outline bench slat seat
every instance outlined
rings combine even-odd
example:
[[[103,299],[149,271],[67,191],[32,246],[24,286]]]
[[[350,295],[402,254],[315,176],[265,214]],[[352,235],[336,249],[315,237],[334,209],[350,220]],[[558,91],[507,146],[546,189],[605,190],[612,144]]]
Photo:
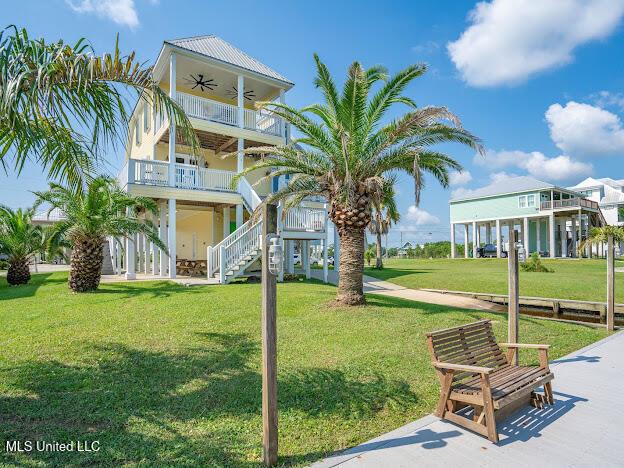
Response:
[[[427,334],[429,350],[442,386],[439,404],[436,413],[439,417],[448,419],[486,436],[494,442],[498,441],[495,412],[509,406],[508,411],[524,401],[540,406],[545,402],[553,404],[551,381],[555,378],[548,366],[547,345],[531,345],[503,344],[508,349],[506,355],[497,343],[489,320],[481,320],[476,322]],[[535,349],[539,352],[540,366],[517,366],[517,350],[522,347]],[[467,407],[472,407],[472,421],[457,413]],[[544,396],[535,394],[535,389],[544,386]]]

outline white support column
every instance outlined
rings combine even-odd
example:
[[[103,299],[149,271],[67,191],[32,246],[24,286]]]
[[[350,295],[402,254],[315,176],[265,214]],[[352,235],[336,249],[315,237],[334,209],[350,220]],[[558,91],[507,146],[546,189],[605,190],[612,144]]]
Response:
[[[537,217],[536,222],[536,249],[538,253],[542,251],[541,242],[541,219]]]
[[[451,222],[451,235],[450,239],[451,245],[451,258],[454,259],[456,258],[456,250],[455,231],[455,224]]]
[[[567,258],[567,228],[566,230],[567,219],[563,218],[560,223],[560,227],[561,247],[561,254],[562,258]]]
[[[145,273],[147,274],[151,274],[152,272],[153,267],[152,260],[152,243],[149,238],[145,234]]]
[[[464,257],[467,258],[469,257],[469,230],[468,225],[466,222],[464,225]]]
[[[159,221],[159,236],[162,242],[167,246],[168,242],[167,215],[167,204],[163,200],[160,204]],[[167,253],[163,250],[159,250],[159,255],[160,263],[159,272],[160,276],[167,276],[167,270],[169,261]]]
[[[491,244],[492,241],[491,236],[491,223],[489,222],[485,224],[486,228],[486,242],[487,244]]]
[[[175,186],[175,164],[176,142],[176,131],[175,124],[171,118],[169,118],[169,132],[168,155],[169,163],[168,170],[169,186]],[[172,52],[170,56],[170,81],[169,79],[170,86],[169,95],[172,100],[176,100],[176,53]]]
[[[168,202],[168,239],[169,261],[169,278],[176,278],[176,205],[176,198],[170,198]]]
[[[577,231],[576,215],[572,215],[571,220],[571,225],[572,243],[571,250],[572,248],[571,255],[573,257],[577,257],[577,238],[578,240]]]
[[[529,243],[530,242],[529,235],[529,220],[526,216],[523,220],[523,246],[525,250],[525,259],[526,257],[527,259],[530,254],[530,250]]]
[[[334,224],[334,270],[338,276],[339,267],[340,263],[340,239],[338,231],[336,226]]]
[[[304,254],[302,257],[302,261],[306,262],[305,263],[305,271],[306,279],[310,279],[311,277],[311,272],[310,251],[310,242],[311,241],[307,240],[302,242],[302,243],[304,247]]]
[[[244,155],[242,151],[244,150],[244,138],[238,138],[238,143],[237,166],[237,172],[239,173],[243,171],[244,167]],[[239,228],[243,223],[243,210],[244,208],[242,204],[238,204],[236,207],[236,227]]]
[[[496,240],[497,258],[501,258],[502,246],[501,225],[500,221],[501,220],[497,219],[495,228],[496,230]]]
[[[287,261],[287,273],[292,274],[294,273],[294,240],[290,239],[286,241]]]
[[[126,250],[125,254],[126,270],[126,279],[132,280],[136,278],[136,235],[132,235],[126,239]],[[127,211],[129,215],[131,211],[129,207]]]
[[[144,248],[145,250],[145,245],[144,241],[145,239],[143,234],[138,234],[138,243],[137,247],[138,263],[138,272],[140,273],[144,273],[145,263],[145,255]]]
[[[229,235],[230,231],[230,206],[225,206],[223,209],[223,237],[224,239]]]
[[[328,283],[328,237],[326,232],[325,238],[322,240],[323,244],[322,243],[323,249],[323,279],[324,283]]]
[[[477,225],[476,221],[473,221],[472,225],[473,237],[473,259],[477,259],[478,240],[477,229]]]
[[[549,216],[549,222],[548,226],[549,230],[549,250],[550,258],[556,258],[556,253],[555,230],[555,217],[553,211]]]
[[[244,76],[238,74],[237,85],[237,95],[238,125],[241,129],[245,127],[244,122]]]
[[[122,273],[122,256],[123,246],[121,242],[117,239],[115,241],[117,253],[117,258],[116,271],[117,275],[121,275]]]

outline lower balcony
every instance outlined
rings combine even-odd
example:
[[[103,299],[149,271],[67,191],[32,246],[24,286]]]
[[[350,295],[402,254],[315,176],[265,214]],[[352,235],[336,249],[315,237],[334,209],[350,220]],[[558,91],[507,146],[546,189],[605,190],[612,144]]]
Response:
[[[195,165],[175,163],[173,171],[170,175],[170,163],[163,161],[129,159],[119,175],[119,182],[122,187],[131,184],[170,187],[189,190],[206,191],[216,191],[236,193],[236,189],[232,188],[232,182],[236,173],[232,171],[218,170],[202,168]]]
[[[599,210],[599,204],[594,201],[579,197],[572,198],[550,201],[542,201],[540,204],[540,210],[552,210],[572,208],[587,208],[595,210]]]

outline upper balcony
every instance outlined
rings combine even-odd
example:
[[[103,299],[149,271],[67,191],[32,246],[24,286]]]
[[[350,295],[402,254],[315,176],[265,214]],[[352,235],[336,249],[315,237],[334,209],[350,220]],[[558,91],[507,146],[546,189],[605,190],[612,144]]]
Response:
[[[542,201],[540,204],[540,210],[543,211],[558,210],[562,210],[578,208],[586,208],[598,211],[599,209],[599,205],[597,202],[581,197],[573,197],[571,198],[556,200],[550,201],[552,200]]]
[[[201,36],[193,38],[166,41],[154,69],[154,75],[163,90],[169,93],[183,108],[197,130],[230,137],[240,137],[263,144],[279,144],[286,136],[286,126],[281,118],[265,110],[258,110],[258,102],[274,101],[285,102],[285,93],[293,86],[291,82],[275,71],[220,38],[213,36]],[[154,116],[156,132],[166,127],[166,120],[159,116]]]

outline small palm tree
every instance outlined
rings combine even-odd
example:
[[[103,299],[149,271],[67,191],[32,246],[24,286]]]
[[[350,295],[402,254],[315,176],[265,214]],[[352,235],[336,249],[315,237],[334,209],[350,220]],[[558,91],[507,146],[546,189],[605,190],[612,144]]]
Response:
[[[69,287],[76,292],[85,292],[97,289],[100,281],[103,259],[103,247],[106,237],[128,237],[137,234],[144,234],[156,245],[166,251],[166,247],[160,239],[153,223],[149,220],[143,221],[138,217],[139,211],[145,210],[156,215],[158,211],[157,205],[152,199],[131,196],[121,190],[113,179],[101,175],[89,182],[85,189],[77,192],[68,188],[53,183],[47,192],[36,192],[40,203],[45,202],[53,208],[59,208],[67,218],[54,225],[53,233],[48,241],[49,245],[58,244],[63,238],[72,244],[70,266]]]
[[[35,213],[34,208],[24,210],[20,209],[14,210],[5,206],[0,206],[0,253],[4,254],[8,256],[8,261],[7,282],[11,285],[17,285],[26,284],[30,281],[31,275],[29,269],[29,263],[33,258],[36,253],[40,251],[43,237],[41,227],[32,224],[32,219]]]
[[[297,109],[282,103],[262,103],[304,135],[285,146],[248,148],[245,152],[271,156],[244,170],[237,178],[251,171],[263,168],[275,169],[262,180],[275,176],[290,175],[288,183],[281,189],[264,200],[269,204],[284,199],[286,209],[299,203],[306,197],[319,194],[329,201],[329,215],[339,234],[341,242],[337,299],[339,303],[353,305],[363,303],[364,232],[371,219],[371,207],[380,202],[394,172],[406,172],[415,179],[415,199],[419,203],[424,173],[432,174],[446,187],[450,170],[461,170],[461,165],[446,154],[430,149],[432,145],[448,142],[459,142],[482,152],[480,140],[462,128],[457,117],[442,106],[418,108],[412,99],[402,94],[410,82],[425,73],[427,66],[419,64],[410,66],[390,78],[384,68],[377,66],[365,70],[359,62],[354,62],[349,68],[343,90],[339,92],[326,66],[315,56],[317,75],[314,83],[323,92],[324,102]],[[407,112],[389,123],[381,124],[384,116],[395,103],[407,106]]]
[[[610,236],[613,242],[620,242],[624,241],[624,227],[612,225],[608,225],[601,227],[595,227],[590,230],[587,239],[580,243],[578,249],[581,253],[587,246],[600,244],[603,243],[608,243]]]
[[[25,29],[20,30],[13,26],[0,32],[0,161],[5,166],[10,158],[18,174],[28,158],[47,168],[50,178],[69,183],[74,189],[79,189],[95,168],[102,150],[124,138],[129,115],[120,87],[136,91],[140,98],[151,103],[155,112],[165,114],[177,125],[182,136],[195,151],[199,146],[190,122],[184,112],[160,87],[153,78],[152,68],[136,61],[134,53],[122,57],[117,42],[112,54],[95,55],[86,39],[80,39],[73,46],[60,41],[50,43],[42,39],[31,39]]]
[[[386,190],[380,200],[372,205],[372,215],[368,227],[370,232],[376,236],[376,262],[375,269],[383,269],[382,248],[382,235],[387,235],[392,224],[396,224],[400,219],[400,215],[394,197],[394,183],[386,184]]]

